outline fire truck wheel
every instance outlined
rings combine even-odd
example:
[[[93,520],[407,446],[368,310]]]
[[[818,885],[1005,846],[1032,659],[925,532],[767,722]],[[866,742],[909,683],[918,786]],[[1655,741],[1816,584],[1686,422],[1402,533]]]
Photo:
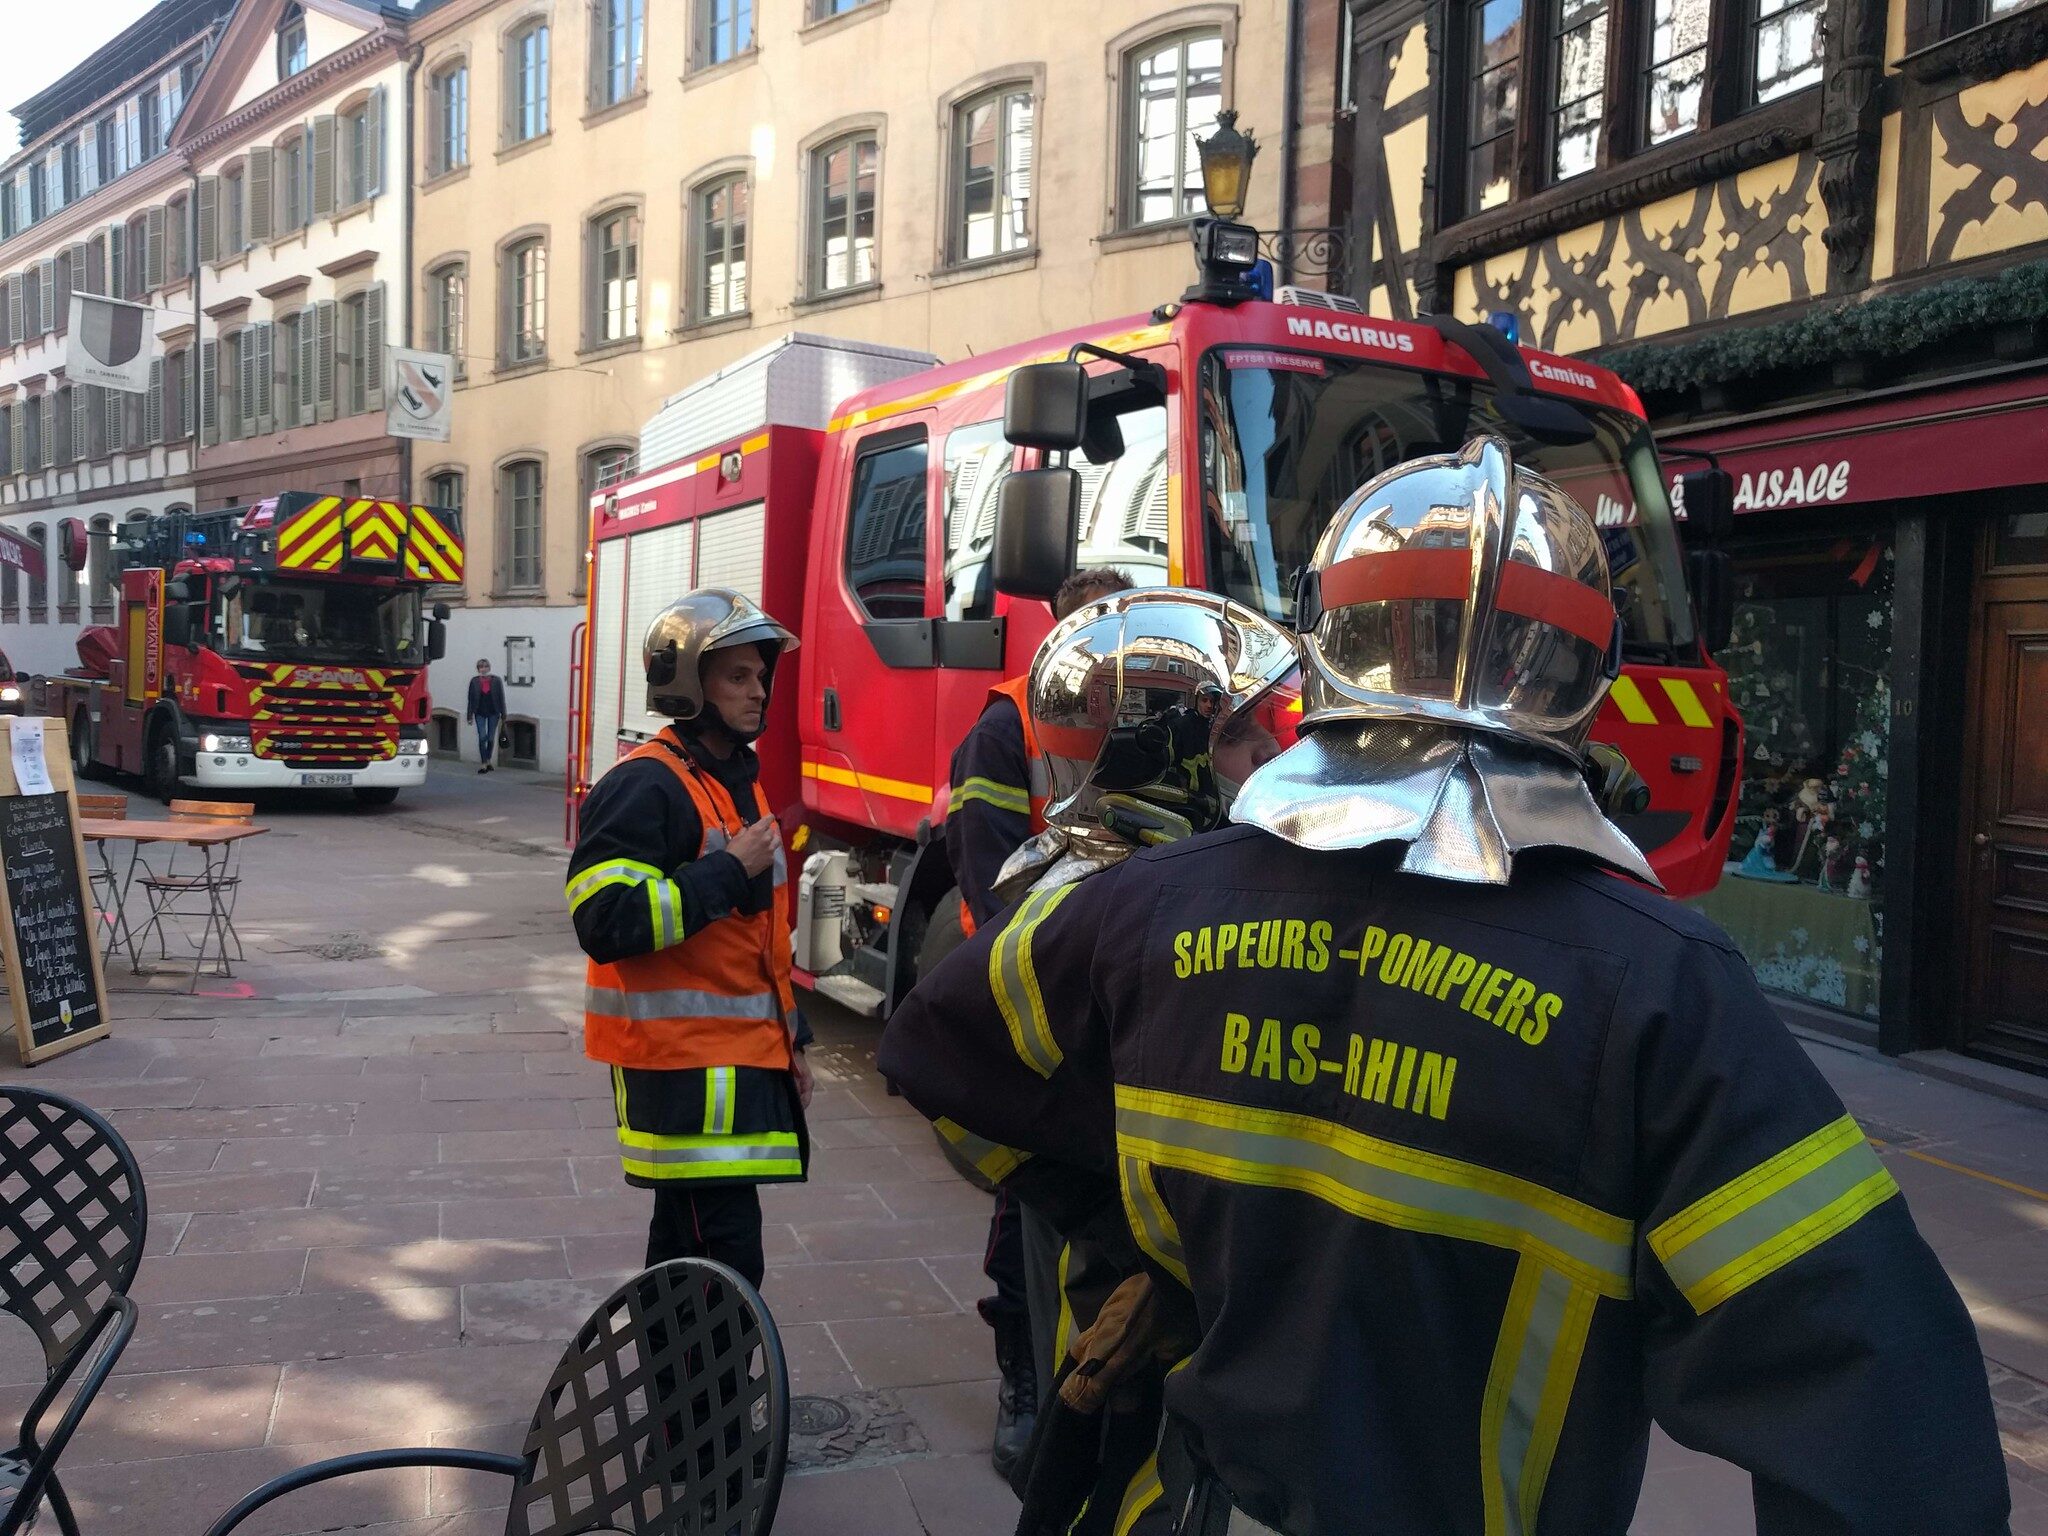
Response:
[[[378,807],[392,804],[398,798],[399,788],[390,786],[356,788],[353,792],[358,804],[365,807]]]
[[[90,716],[80,709],[73,720],[71,730],[72,762],[75,776],[80,779],[97,779],[100,775],[98,766],[94,759]]]
[[[169,724],[161,721],[151,728],[146,756],[145,781],[148,792],[167,806],[176,797],[179,787],[179,766],[176,734]]]

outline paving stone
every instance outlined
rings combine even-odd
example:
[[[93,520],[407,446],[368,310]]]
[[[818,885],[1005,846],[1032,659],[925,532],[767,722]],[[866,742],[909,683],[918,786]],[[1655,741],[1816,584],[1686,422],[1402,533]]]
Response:
[[[298,1249],[264,1253],[211,1253],[146,1257],[130,1294],[140,1303],[194,1302],[234,1298],[280,1296],[296,1292],[306,1265],[306,1253]]]
[[[180,1253],[216,1253],[355,1246],[431,1239],[440,1236],[441,1208],[431,1203],[350,1209],[311,1209],[248,1215],[194,1215],[179,1246]]]
[[[216,1141],[245,1138],[347,1135],[354,1117],[350,1105],[327,1104],[247,1108],[236,1110],[119,1110],[108,1117],[124,1137],[152,1139],[210,1139]]]
[[[272,1106],[337,1104],[398,1106],[418,1103],[421,1080],[418,1076],[386,1077],[303,1075],[260,1076],[243,1079],[205,1080],[192,1102],[195,1108],[256,1108]]]
[[[637,1273],[642,1269],[648,1236],[645,1217],[633,1230],[606,1234],[574,1235],[564,1238],[571,1274],[576,1277],[607,1276],[617,1279]],[[807,1263],[810,1258],[798,1241],[793,1228],[769,1220],[763,1227],[764,1258],[772,1274],[776,1268]]]
[[[826,1325],[799,1323],[784,1327],[778,1326],[790,1375],[792,1393],[830,1396],[862,1389],[866,1385],[857,1376]]]
[[[573,1195],[527,1199],[488,1199],[452,1205],[445,1210],[442,1235],[451,1239],[489,1237],[526,1237],[541,1233],[564,1235],[616,1232],[647,1221],[651,1213],[651,1193],[633,1191],[610,1195]]]
[[[903,1461],[896,1467],[923,1530],[930,1536],[977,1536],[1013,1528],[1018,1518],[1018,1501],[984,1456],[934,1456]]]
[[[222,1143],[216,1140],[130,1140],[129,1145],[147,1179],[155,1175],[177,1172],[201,1172],[214,1168]]]
[[[886,1220],[888,1212],[872,1190],[860,1185],[827,1186],[815,1183],[766,1185],[761,1190],[764,1218],[795,1223],[815,1221]],[[619,1165],[614,1157],[611,1162],[615,1171]]]
[[[80,1468],[77,1476],[64,1479],[83,1530],[146,1533],[202,1530],[245,1493],[276,1476],[315,1459],[384,1448],[384,1441],[373,1438],[300,1447],[270,1446],[228,1451],[199,1451],[160,1458]],[[427,1474],[423,1468],[364,1474],[309,1487],[259,1513],[237,1529],[238,1536],[297,1536],[372,1523],[425,1518],[427,1511]]]
[[[997,1382],[992,1375],[985,1379],[897,1389],[895,1393],[918,1424],[933,1452],[940,1455],[987,1455],[992,1446],[997,1404]],[[992,1349],[989,1355],[993,1372]]]
[[[317,1068],[308,1065],[310,1056],[270,1054],[270,1046],[284,1042],[271,1041],[255,1054],[232,1059],[217,1056],[207,1060],[195,1052],[159,1057],[152,1065],[151,1076],[162,1078],[181,1077],[203,1078],[209,1084],[234,1082],[257,1078],[305,1078]],[[363,1075],[364,1054],[353,1052],[346,1054],[321,1054],[317,1067],[322,1082],[336,1082]],[[326,1045],[337,1043],[324,1038],[307,1043]],[[211,1107],[202,1097],[199,1107]]]
[[[277,1038],[264,1041],[259,1052],[262,1060],[301,1060],[315,1058],[323,1060],[363,1060],[410,1057],[410,1042],[402,1037],[350,1036],[336,1034],[328,1035]]]
[[[600,1100],[607,1113],[612,1113],[612,1090],[608,1077],[594,1071],[581,1074],[451,1074],[428,1076],[423,1081],[422,1097],[430,1102],[507,1101],[522,1105],[551,1100]]]
[[[466,1285],[462,1292],[462,1336],[465,1342],[494,1343],[569,1339],[596,1308],[617,1288],[610,1278],[594,1277],[587,1279],[534,1279]]]
[[[525,1239],[488,1239],[453,1242],[435,1239],[397,1244],[315,1249],[307,1256],[302,1289],[306,1292],[403,1289],[420,1286],[459,1286],[488,1281],[567,1279],[568,1270],[561,1238],[551,1236]]]
[[[491,1032],[486,1034],[427,1034],[415,1038],[410,1048],[414,1055],[524,1055],[544,1052],[581,1054],[581,1025],[572,1033],[566,1028],[556,1027],[545,1030],[527,1028],[514,1030],[506,1028],[507,1018],[500,1016]]]
[[[988,1221],[972,1215],[907,1220],[795,1223],[799,1237],[812,1257],[822,1261],[896,1257],[917,1257],[980,1254],[986,1247]]]
[[[377,1436],[384,1445],[423,1444],[437,1431],[461,1426],[529,1419],[563,1350],[555,1343],[468,1346],[417,1353],[286,1365],[270,1438],[272,1445],[321,1440],[339,1436]]]
[[[328,1359],[423,1350],[456,1344],[460,1323],[457,1293],[451,1288],[417,1288],[403,1291],[345,1292],[145,1306],[135,1333],[117,1368],[125,1373],[197,1369],[209,1366]]]
[[[919,1260],[901,1260],[804,1265],[770,1269],[763,1287],[764,1297],[778,1323],[820,1322],[957,1313],[956,1303]]]
[[[776,1519],[777,1536],[920,1536],[924,1529],[894,1466],[863,1466],[791,1476],[785,1482]]]
[[[926,1258],[924,1263],[963,1310],[972,1311],[980,1298],[993,1294],[994,1288],[983,1270],[983,1252],[973,1254]]]
[[[525,1071],[524,1053],[472,1053],[465,1055],[414,1055],[409,1049],[411,1041],[398,1037],[366,1037],[399,1047],[396,1051],[371,1057],[365,1063],[365,1075],[414,1075],[422,1078],[458,1076],[469,1078],[480,1076],[521,1076]]]
[[[600,1129],[569,1128],[460,1131],[444,1133],[439,1138],[440,1160],[453,1163],[487,1163],[504,1160],[563,1157],[604,1157],[618,1171],[616,1130],[613,1125]]]
[[[240,1212],[305,1207],[313,1189],[313,1173],[287,1170],[283,1171],[235,1171],[163,1175],[147,1178],[146,1187],[151,1211],[205,1213]]]
[[[274,1364],[112,1376],[97,1396],[62,1461],[67,1481],[72,1467],[264,1445],[282,1368]]]
[[[353,1122],[356,1134],[430,1131],[438,1133],[569,1129],[583,1124],[582,1110],[603,1110],[602,1125],[615,1130],[610,1104],[567,1100],[544,1100],[511,1105],[494,1101],[392,1103],[366,1103],[359,1108]]]
[[[33,1080],[37,1088],[80,1100],[103,1113],[120,1110],[141,1111],[180,1111],[192,1106],[203,1085],[193,1078],[138,1078],[100,1081],[90,1078],[68,1078],[54,1074],[62,1070],[62,1061],[42,1069]],[[94,1048],[89,1045],[78,1049],[88,1052]]]
[[[871,1188],[890,1216],[897,1218],[914,1218],[956,1215],[990,1217],[994,1206],[994,1197],[956,1175],[948,1181],[930,1180],[908,1183],[875,1185]]]
[[[830,1333],[864,1386],[890,1388],[915,1387],[985,1377],[992,1348],[988,1326],[973,1313],[951,1312],[939,1315],[832,1322]]]
[[[403,1204],[419,1201],[458,1201],[576,1194],[568,1160],[559,1158],[499,1163],[436,1163],[404,1168],[328,1168],[321,1171],[310,1203],[317,1207]]]
[[[349,1016],[341,1027],[343,1035],[380,1035],[414,1037],[433,1035],[489,1035],[493,1031],[495,1016],[489,1013],[431,1014],[422,1012],[393,1015]]]
[[[356,1169],[366,1167],[414,1167],[437,1161],[440,1138],[432,1133],[393,1133],[381,1135],[289,1136],[228,1139],[221,1147],[216,1169]]]

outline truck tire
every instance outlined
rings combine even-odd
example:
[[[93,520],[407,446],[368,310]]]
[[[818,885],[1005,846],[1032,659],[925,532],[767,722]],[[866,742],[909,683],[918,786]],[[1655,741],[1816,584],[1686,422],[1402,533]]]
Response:
[[[100,778],[100,769],[93,756],[93,743],[90,716],[82,708],[75,715],[71,725],[71,748],[72,764],[75,776],[83,781]]]
[[[922,978],[967,938],[961,919],[961,892],[955,887],[948,890],[928,916],[915,952],[915,977]],[[987,1193],[995,1193],[995,1185],[935,1128],[936,1143],[950,1165],[967,1181]]]
[[[177,796],[180,785],[178,748],[175,729],[166,721],[158,720],[149,730],[144,772],[145,784],[149,793],[166,806]]]
[[[353,793],[358,804],[364,807],[381,807],[394,803],[399,793],[399,788],[394,786],[357,787]]]

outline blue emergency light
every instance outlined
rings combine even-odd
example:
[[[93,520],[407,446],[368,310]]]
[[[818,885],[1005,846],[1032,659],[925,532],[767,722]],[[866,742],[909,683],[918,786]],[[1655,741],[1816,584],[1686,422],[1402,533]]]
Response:
[[[1520,344],[1520,325],[1519,316],[1511,311],[1491,311],[1486,316],[1486,323],[1503,333],[1510,343]]]
[[[1261,258],[1255,262],[1245,276],[1245,284],[1259,300],[1270,302],[1274,299],[1276,283],[1275,269],[1271,261]]]

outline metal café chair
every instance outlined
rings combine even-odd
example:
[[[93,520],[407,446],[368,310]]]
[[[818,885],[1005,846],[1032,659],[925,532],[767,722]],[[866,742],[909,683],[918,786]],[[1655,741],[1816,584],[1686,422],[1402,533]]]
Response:
[[[230,843],[215,851],[202,848],[202,868],[196,875],[175,873],[175,847],[163,873],[146,870],[139,882],[151,907],[143,939],[154,932],[161,958],[171,958],[165,930],[168,919],[183,927],[188,919],[196,922],[199,928],[192,983],[195,988],[210,949],[218,956],[215,975],[231,975],[228,948],[233,947],[235,962],[247,960],[232,918],[241,881],[239,844]],[[255,808],[252,802],[216,802],[173,799],[169,820],[218,827],[251,824]]]
[[[411,1448],[346,1455],[297,1469],[251,1492],[211,1526],[207,1536],[226,1536],[255,1511],[293,1490],[357,1472],[423,1466],[499,1472],[514,1480],[505,1536],[573,1536],[609,1530],[636,1536],[765,1536],[772,1526],[786,1467],[789,1418],[787,1367],[777,1331],[756,1290],[723,1264],[693,1257],[655,1266],[628,1280],[585,1321],[553,1372],[517,1456],[463,1449]]]
[[[106,843],[96,843],[97,858],[90,874],[90,884],[102,932],[102,956],[111,956],[123,940],[124,926],[122,915],[120,881]],[[129,802],[124,795],[79,793],[76,797],[80,819],[103,820],[127,820]]]
[[[40,1505],[47,1504],[63,1536],[79,1536],[75,1518],[57,1475],[57,1463],[135,1329],[137,1310],[127,1293],[139,1265],[147,1230],[146,1194],[140,1169],[123,1139],[100,1115],[73,1100],[37,1089],[0,1086],[0,1309],[27,1324],[45,1353],[46,1381],[22,1417],[13,1448],[0,1452],[0,1536],[15,1536],[29,1527]],[[75,1382],[70,1401],[46,1436],[42,1421],[66,1387]]]

